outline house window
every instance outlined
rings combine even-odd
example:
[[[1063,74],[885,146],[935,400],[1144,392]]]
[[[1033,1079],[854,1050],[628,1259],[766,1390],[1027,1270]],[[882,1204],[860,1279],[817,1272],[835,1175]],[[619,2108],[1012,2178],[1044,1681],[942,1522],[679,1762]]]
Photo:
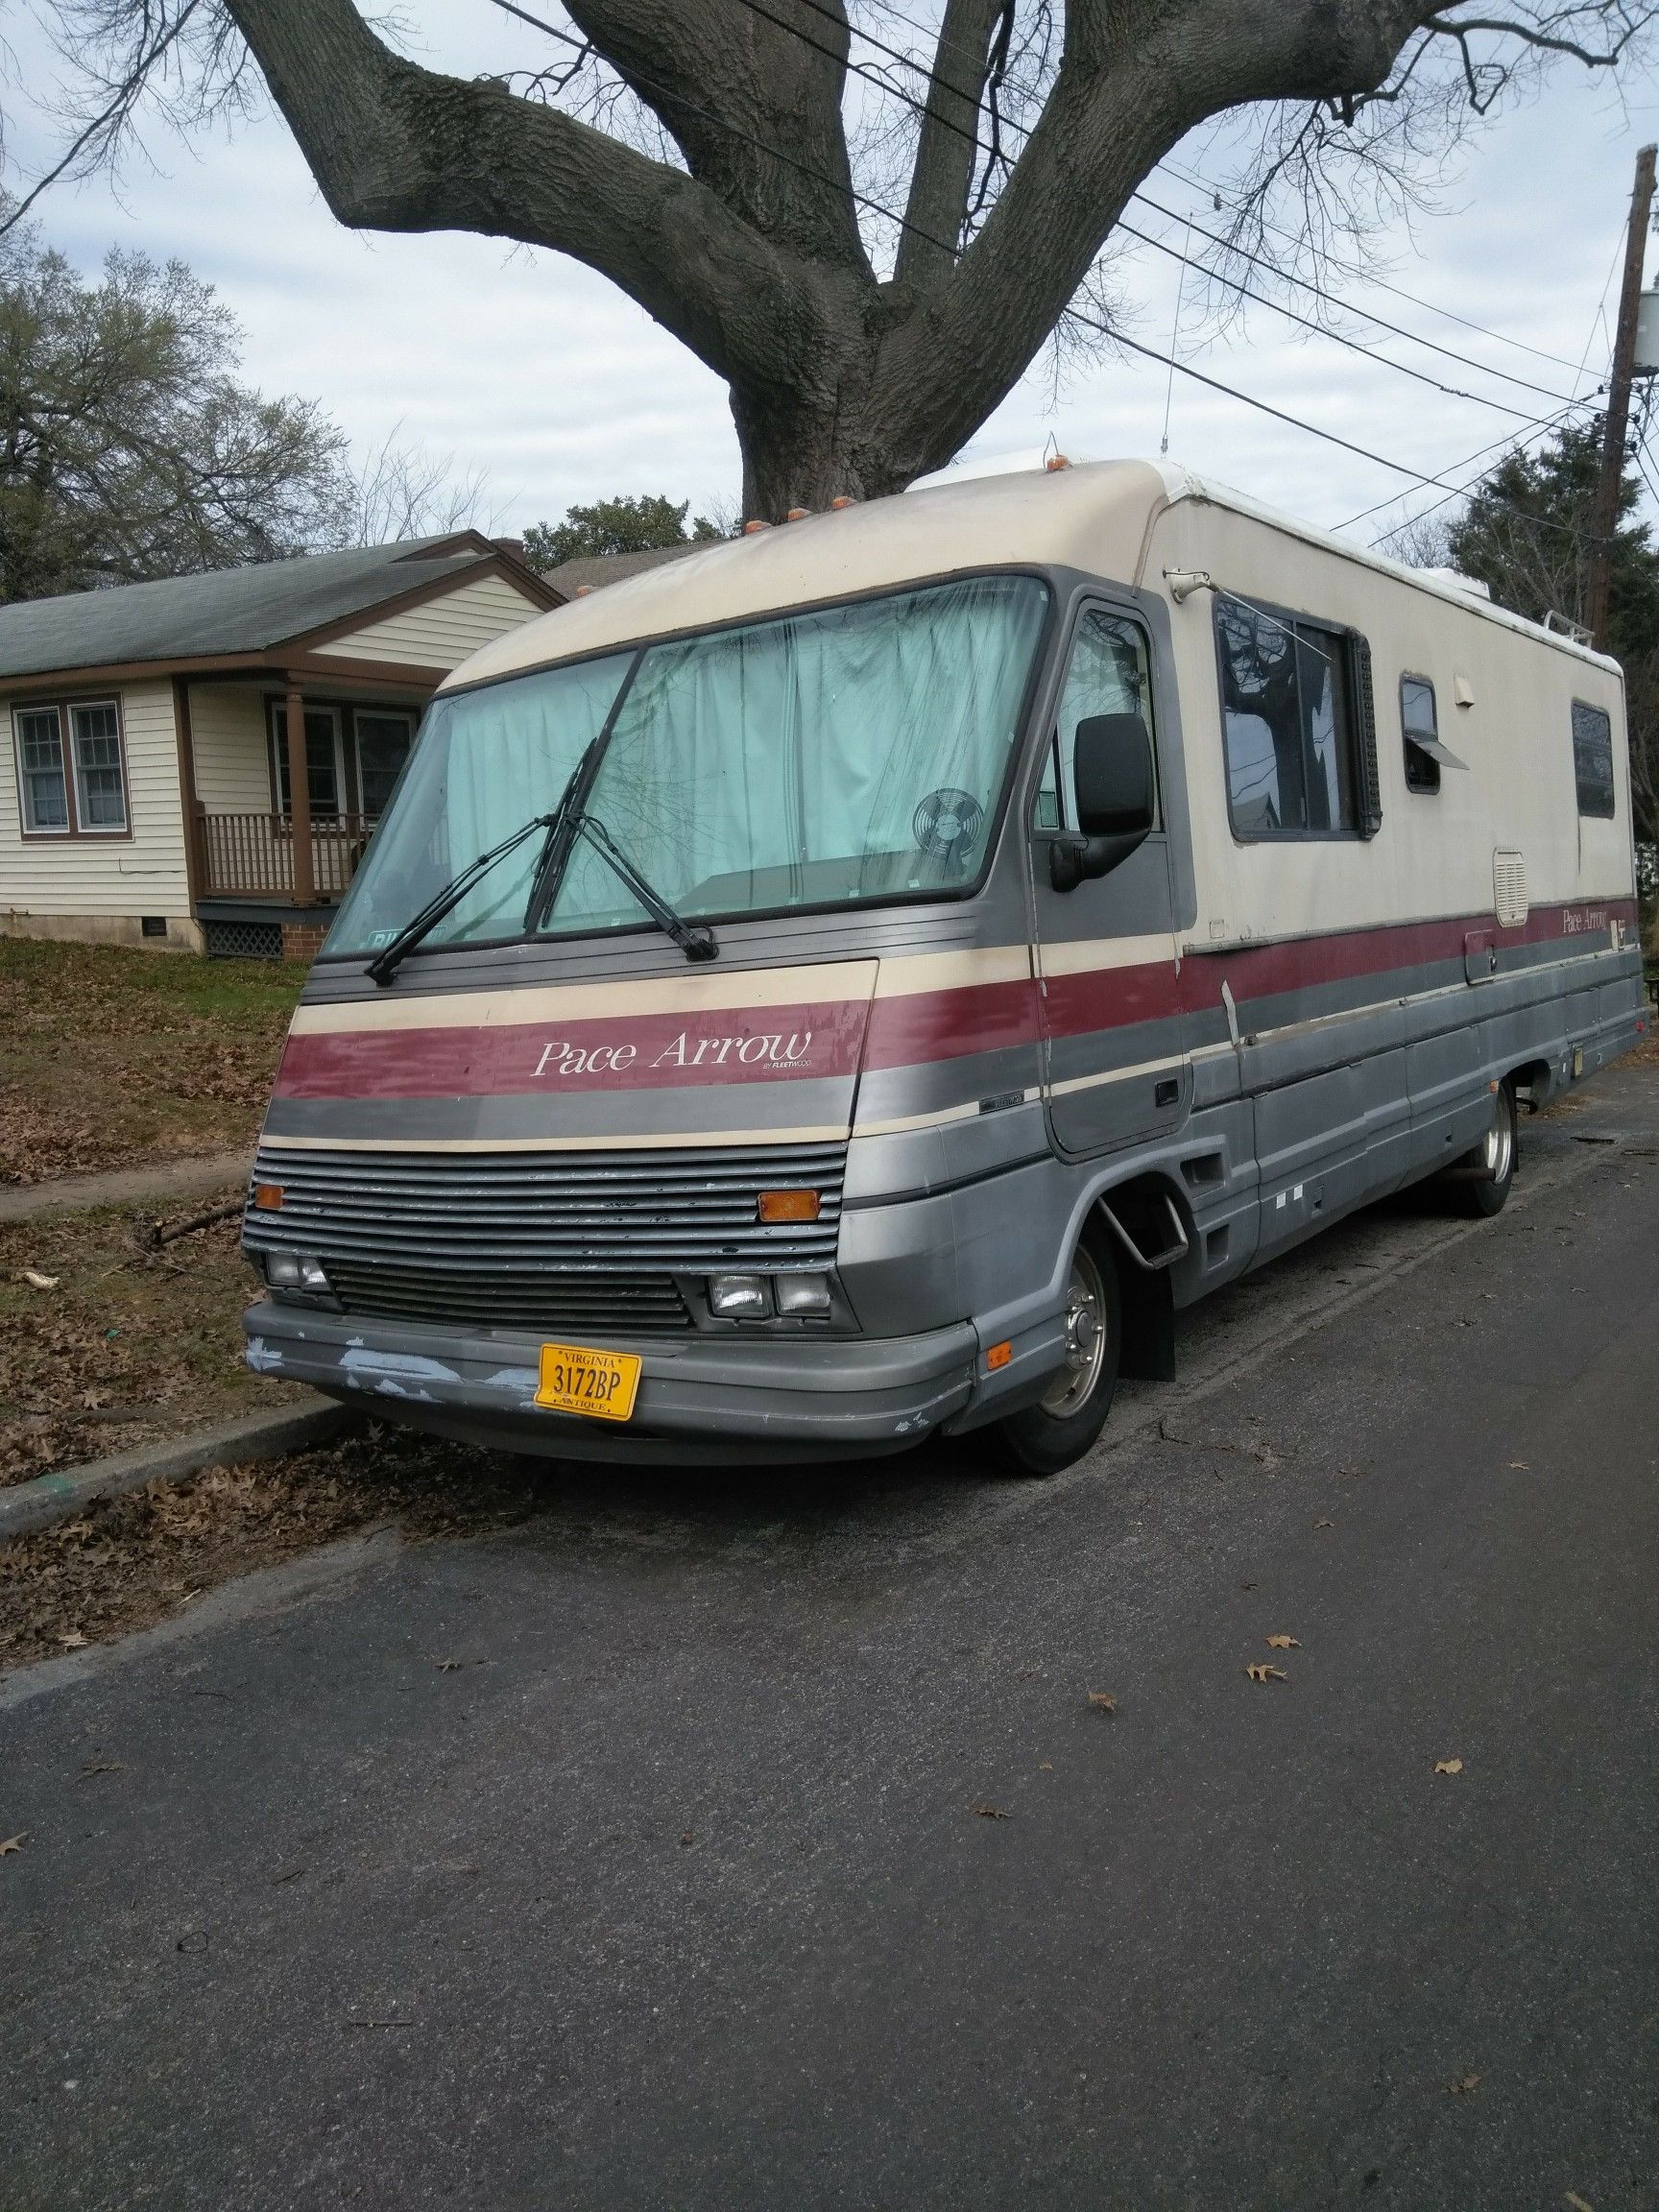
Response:
[[[1431,683],[1425,679],[1405,675],[1400,687],[1406,780],[1408,790],[1426,794],[1439,791],[1441,773],[1435,691]]]
[[[1576,700],[1572,703],[1572,728],[1578,813],[1582,816],[1611,820],[1615,816],[1616,801],[1611,719],[1607,711]]]
[[[1267,611],[1225,593],[1217,593],[1214,612],[1231,816],[1239,839],[1331,836],[1360,832],[1359,741],[1352,670],[1357,640],[1347,633]]]
[[[115,700],[22,708],[14,710],[13,725],[23,830],[31,835],[128,834],[129,825],[120,712]]]
[[[67,791],[62,752],[60,711],[56,707],[17,710],[13,717],[24,830],[32,834],[68,833],[70,827]]]
[[[124,833],[128,828],[127,808],[118,709],[113,701],[71,706],[69,712],[74,753],[76,805],[79,828],[85,833]]]
[[[333,708],[306,707],[304,716],[308,797],[312,820],[339,816],[343,781],[339,715]],[[280,698],[270,701],[270,737],[277,811],[286,818],[292,811],[286,723],[286,702]]]
[[[376,821],[385,809],[393,788],[408,756],[414,733],[414,715],[404,711],[355,709],[353,714],[361,810],[367,820]]]

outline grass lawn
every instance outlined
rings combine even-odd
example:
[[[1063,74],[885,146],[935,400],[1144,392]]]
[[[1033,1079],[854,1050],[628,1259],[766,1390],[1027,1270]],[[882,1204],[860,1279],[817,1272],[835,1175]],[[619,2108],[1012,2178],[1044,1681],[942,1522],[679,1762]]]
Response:
[[[0,1486],[194,1429],[294,1396],[294,1386],[255,1376],[243,1365],[240,1315],[256,1287],[238,1249],[239,1223],[233,1218],[176,1240],[155,1254],[142,1252],[135,1238],[138,1210],[123,1207],[60,1213],[0,1227]],[[181,1211],[204,1210],[213,1201],[201,1199]]]
[[[0,1183],[30,1184],[55,1177],[217,1153],[253,1144],[288,1020],[306,972],[301,965],[260,962],[218,962],[176,953],[0,938]]]

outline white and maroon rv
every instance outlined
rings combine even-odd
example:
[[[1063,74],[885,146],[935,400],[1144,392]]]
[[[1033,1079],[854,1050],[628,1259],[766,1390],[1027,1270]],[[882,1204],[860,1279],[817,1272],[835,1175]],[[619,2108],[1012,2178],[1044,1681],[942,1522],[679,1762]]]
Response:
[[[982,1429],[1018,1469],[1051,1472],[1094,1441],[1120,1373],[1170,1373],[1175,1310],[1374,1197],[1436,1173],[1457,1203],[1496,1213],[1516,1168],[1516,1118],[1631,1046],[1644,1025],[1623,686],[1614,662],[1491,606],[1469,585],[1395,566],[1174,470],[1124,462],[951,486],[802,519],[652,570],[530,621],[458,668],[441,692],[294,1019],[257,1156],[245,1241],[267,1292],[247,1317],[252,1363],[435,1431],[562,1455],[669,1459],[830,1456]]]

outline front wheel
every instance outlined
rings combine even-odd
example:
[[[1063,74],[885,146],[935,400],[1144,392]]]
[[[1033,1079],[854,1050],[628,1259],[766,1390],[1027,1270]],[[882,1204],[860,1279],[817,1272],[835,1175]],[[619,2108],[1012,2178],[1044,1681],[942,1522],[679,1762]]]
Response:
[[[1476,1217],[1493,1217],[1503,1208],[1512,1187],[1518,1157],[1517,1107],[1513,1087],[1507,1080],[1500,1084],[1494,1095],[1493,1120],[1484,1138],[1457,1164],[1459,1175],[1450,1186],[1459,1210]]]
[[[1093,1220],[1086,1226],[1072,1261],[1066,1313],[1067,1357],[1043,1399],[1008,1416],[997,1426],[996,1433],[1008,1472],[1022,1477],[1046,1477],[1059,1472],[1084,1455],[1097,1439],[1110,1410],[1118,1375],[1122,1347],[1121,1296],[1117,1257],[1104,1226]]]

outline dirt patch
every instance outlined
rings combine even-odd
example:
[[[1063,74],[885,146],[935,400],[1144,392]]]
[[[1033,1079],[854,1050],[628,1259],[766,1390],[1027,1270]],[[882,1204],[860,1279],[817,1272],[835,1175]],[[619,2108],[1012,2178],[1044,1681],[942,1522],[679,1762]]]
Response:
[[[191,955],[0,938],[0,1182],[34,1183],[56,1177],[252,1146],[284,1036],[305,972],[292,963],[209,962]]]
[[[525,1520],[545,1495],[548,1464],[441,1442],[405,1431],[372,1429],[364,1436],[280,1462],[207,1471],[180,1485],[158,1485],[98,1504],[79,1518],[0,1547],[0,1665],[10,1666],[118,1638],[171,1615],[214,1585],[271,1565],[342,1536],[389,1525],[420,1539],[474,1532]]]
[[[230,1218],[152,1253],[141,1250],[137,1232],[148,1216],[141,1209],[126,1207],[49,1215],[0,1227],[0,1486],[290,1400],[295,1387],[254,1375],[243,1364],[240,1316],[255,1286],[238,1249],[238,1222]],[[212,1200],[186,1201],[185,1214],[204,1210]]]

